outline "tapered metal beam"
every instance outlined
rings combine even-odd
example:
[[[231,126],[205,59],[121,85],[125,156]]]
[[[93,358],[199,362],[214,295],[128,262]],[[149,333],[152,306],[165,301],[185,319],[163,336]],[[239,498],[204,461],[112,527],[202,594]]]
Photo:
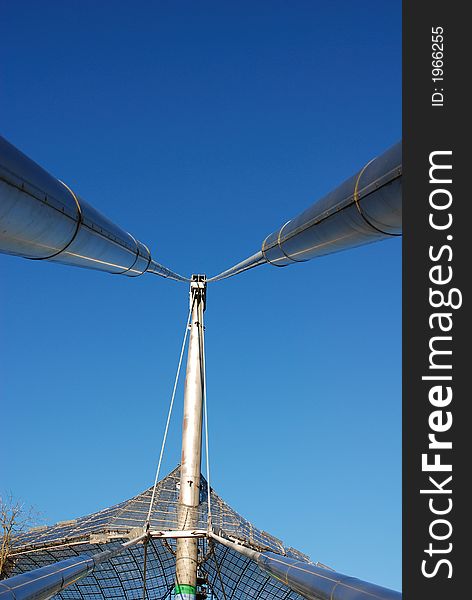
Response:
[[[83,554],[67,559],[11,577],[0,582],[0,600],[48,600],[69,586],[86,577],[100,564],[109,560],[125,551],[128,547],[143,541],[149,534],[143,533],[135,538],[111,550],[107,550],[91,555]]]
[[[189,280],[153,260],[147,246],[109,220],[81,198],[70,187],[54,177],[0,136],[0,252],[35,260],[44,260],[134,277],[147,273],[181,281]]]
[[[204,332],[203,315],[206,299],[206,284],[204,275],[193,275],[190,287],[191,325],[184,396],[184,410],[182,430],[182,445],[178,523],[179,529],[191,529],[197,526],[198,508],[200,500],[203,393],[204,379],[203,340]],[[179,538],[176,543],[176,579],[175,592],[181,600],[194,600],[197,586],[198,542],[196,538]]]
[[[261,569],[293,590],[309,600],[401,600],[402,596],[399,592],[328,569],[270,552],[258,552],[240,544],[222,537],[215,533],[211,533],[211,537],[221,544],[256,562]]]
[[[402,195],[401,188],[402,166],[401,143],[398,143],[382,154],[365,164],[356,174],[264,239],[260,251],[216,276],[209,278],[208,282],[218,281],[266,263],[280,267],[302,262],[365,244],[401,235],[402,225]]]

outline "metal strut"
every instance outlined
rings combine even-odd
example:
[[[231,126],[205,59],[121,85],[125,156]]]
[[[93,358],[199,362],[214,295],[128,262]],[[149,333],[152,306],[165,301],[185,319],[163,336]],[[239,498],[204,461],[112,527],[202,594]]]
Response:
[[[182,431],[182,445],[178,518],[178,529],[183,530],[195,529],[197,525],[200,494],[202,439],[202,431],[204,370],[203,342],[204,330],[203,315],[206,303],[206,275],[192,275],[190,286],[190,304],[191,310],[190,333],[184,396],[184,409]],[[198,541],[195,537],[176,539],[176,576],[175,595],[182,600],[195,600],[197,587]]]

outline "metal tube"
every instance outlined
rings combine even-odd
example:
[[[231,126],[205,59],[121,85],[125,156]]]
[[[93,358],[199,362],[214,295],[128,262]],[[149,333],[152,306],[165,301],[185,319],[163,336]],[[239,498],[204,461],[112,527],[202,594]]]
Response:
[[[205,306],[206,285],[204,276],[193,274],[190,289],[190,300],[192,311],[190,337],[188,353],[184,397],[184,410],[182,432],[182,447],[178,520],[179,529],[191,529],[197,526],[197,509],[200,499],[201,453],[202,435],[203,362],[203,313]],[[176,544],[176,578],[175,593],[182,600],[194,600],[196,594],[197,578],[198,550],[196,538],[178,538]]]
[[[51,175],[0,136],[0,252],[37,260],[48,260],[133,277],[141,275],[146,272],[181,281],[189,280],[154,261],[147,246],[113,223],[77,195],[72,189]]]
[[[84,555],[79,556],[65,560],[9,578],[0,582],[0,600],[27,600],[31,599],[40,600],[45,600],[52,597],[68,586],[91,573],[95,565],[93,560],[90,556]]]
[[[124,543],[112,550],[106,550],[91,556],[83,554],[23,573],[19,575],[0,581],[0,600],[48,600],[69,586],[90,574],[96,566],[123,552],[126,548],[143,540],[149,534],[145,533],[128,542]]]
[[[209,282],[217,281],[267,262],[275,266],[281,267],[384,239],[401,235],[402,198],[401,189],[402,164],[400,142],[378,157],[370,161],[356,174],[296,217],[290,220],[263,241],[261,251],[229,269],[209,279]]]
[[[273,577],[281,581],[291,589],[309,600],[401,600],[401,593],[359,579],[347,576],[338,572],[276,554],[272,552],[258,552],[224,538],[212,532],[210,536],[220,543],[256,562],[260,568]]]
[[[245,271],[250,269],[261,264],[265,264],[267,261],[261,251],[259,251],[250,257],[238,263],[229,269],[212,278],[209,279],[208,282],[218,281],[227,278]]]
[[[280,556],[271,552],[262,553],[257,562],[260,567],[270,575],[282,581],[293,590],[299,593],[309,600],[401,600],[401,593],[384,587],[317,566],[286,557]]]

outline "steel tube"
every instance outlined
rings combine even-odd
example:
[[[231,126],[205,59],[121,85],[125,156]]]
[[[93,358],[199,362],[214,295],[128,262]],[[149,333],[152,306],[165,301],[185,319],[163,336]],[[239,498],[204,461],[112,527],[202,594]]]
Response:
[[[51,175],[0,136],[0,252],[35,260],[48,260],[76,266],[135,277],[146,272],[181,281],[189,281],[153,260],[147,246],[116,225],[77,195],[72,189]]]
[[[308,563],[293,559],[270,552],[258,552],[239,544],[221,537],[221,536],[211,532],[211,538],[256,562],[260,568],[273,577],[281,581],[291,589],[309,600],[401,600],[401,593],[377,585]]]
[[[204,276],[193,276],[190,289],[190,301],[192,310],[191,325],[184,394],[184,410],[182,430],[182,446],[178,519],[179,530],[191,529],[197,526],[197,509],[200,499],[203,391],[203,337],[204,333],[203,316],[205,297],[205,287]],[[196,595],[198,555],[197,538],[178,538],[176,542],[176,578],[175,593],[182,600],[193,600]]]
[[[227,278],[245,271],[250,269],[261,264],[265,264],[267,261],[261,251],[259,251],[250,257],[238,263],[229,269],[223,272],[216,276],[209,279],[208,282],[218,281]]]
[[[27,600],[31,599],[40,600],[45,600],[52,597],[68,586],[91,573],[95,565],[94,561],[90,556],[84,555],[79,556],[65,560],[9,578],[0,582],[0,600]]]
[[[209,282],[220,280],[265,263],[280,267],[295,263],[304,262],[321,256],[373,242],[401,235],[402,198],[401,189],[402,164],[400,142],[378,157],[370,161],[360,169],[358,173],[271,234],[263,241],[261,251],[223,272],[209,279]]]
[[[106,550],[91,556],[83,554],[67,559],[11,577],[0,582],[0,600],[46,600],[53,597],[67,587],[90,574],[96,566],[123,552],[126,548],[143,540],[149,534],[145,533],[111,550]]]
[[[263,552],[257,560],[258,565],[270,575],[282,581],[293,590],[299,593],[309,600],[402,600],[399,592],[330,570],[269,552]]]

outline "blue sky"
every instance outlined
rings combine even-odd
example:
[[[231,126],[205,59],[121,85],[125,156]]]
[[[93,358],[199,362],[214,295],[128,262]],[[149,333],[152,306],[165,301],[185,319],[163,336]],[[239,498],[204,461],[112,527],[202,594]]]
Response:
[[[401,138],[401,2],[244,2],[15,2],[3,7],[0,79],[0,133],[101,211],[150,246],[156,260],[184,274],[195,272],[217,273],[258,250],[264,237]],[[399,589],[401,576],[401,241],[391,240],[283,269],[264,266],[209,288],[206,318],[212,484],[220,495],[249,520],[311,556],[343,572]],[[187,286],[147,275],[136,280],[0,255],[0,363],[2,414],[0,490],[9,490],[42,512],[47,523],[86,514],[134,495],[152,483],[187,310]],[[180,392],[163,467],[163,474],[179,461],[182,396]]]

